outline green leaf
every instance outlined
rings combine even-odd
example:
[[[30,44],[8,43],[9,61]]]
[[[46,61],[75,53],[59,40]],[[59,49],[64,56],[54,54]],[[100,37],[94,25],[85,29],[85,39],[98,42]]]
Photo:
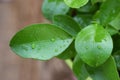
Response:
[[[52,58],[60,54],[72,43],[73,39],[70,35],[65,32],[57,27],[57,26],[49,24],[32,24],[34,25],[30,25],[16,33],[16,34],[12,39],[10,43],[10,46],[13,51],[18,55],[25,58],[31,58],[43,60],[47,60]]]
[[[98,2],[104,2],[106,0],[91,0],[91,3],[94,4]]]
[[[120,11],[120,0],[106,0],[101,6],[100,11],[98,11],[94,17],[95,20],[99,22],[97,23],[103,24],[101,25],[106,25],[113,20],[116,16],[116,14],[117,16]]]
[[[114,57],[116,62],[116,65],[119,71],[120,71],[120,50],[119,50],[114,53]]]
[[[113,27],[109,25],[107,25],[105,29],[108,31],[111,36],[117,34],[118,32],[118,30],[117,30]]]
[[[82,28],[86,27],[87,26],[91,23],[92,17],[94,15],[88,14],[80,14],[79,16],[79,14],[75,16],[74,19],[74,20],[80,24]]]
[[[82,60],[90,66],[94,67],[99,66],[105,62],[110,56],[113,48],[113,45],[111,37],[109,33],[100,25],[96,24],[91,24],[93,25],[90,25],[81,30],[81,31],[77,36],[75,42],[75,47],[77,52],[80,56]]]
[[[61,14],[65,14],[69,11],[69,7],[65,4],[63,0],[44,0],[42,7],[42,11],[44,15],[47,19],[52,20],[53,16],[56,15]]]
[[[95,68],[91,67],[90,67],[83,62],[79,57],[80,56],[77,56],[74,61],[73,64],[73,70],[78,79],[79,80],[119,80],[119,76],[116,68],[115,62],[113,58],[114,57],[110,57],[104,64],[100,66]]]
[[[99,8],[99,6],[97,4],[93,5],[92,6],[91,2],[88,2],[86,5],[79,8],[77,10],[82,13],[88,13],[88,14],[96,12],[96,10],[100,9]]]
[[[64,0],[67,5],[72,8],[78,8],[83,6],[88,3],[89,0]]]
[[[77,34],[80,30],[80,25],[76,22],[70,17],[66,15],[56,15],[55,17],[54,15],[53,23],[57,25],[62,29],[70,34],[70,35],[74,36],[78,35]]]
[[[72,44],[61,54],[56,57],[62,59],[64,59],[62,60],[73,58],[75,57],[76,53],[74,46],[74,42],[72,42]]]
[[[84,62],[80,59],[79,55],[76,55],[75,59],[73,63],[73,71],[75,75],[77,78],[77,80],[88,80],[85,78],[89,77],[89,74],[86,69],[85,66]]]
[[[116,30],[120,30],[120,13],[115,17],[116,18],[109,23],[109,24],[115,28]]]

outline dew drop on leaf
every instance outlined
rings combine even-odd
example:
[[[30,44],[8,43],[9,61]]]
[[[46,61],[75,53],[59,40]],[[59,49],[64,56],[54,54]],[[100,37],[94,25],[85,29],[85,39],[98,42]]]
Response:
[[[107,41],[107,39],[104,39],[104,41]]]
[[[97,47],[98,49],[102,49],[102,48],[99,44]]]
[[[35,49],[35,44],[33,42],[32,47],[32,49]]]
[[[51,41],[54,42],[55,40],[56,39],[52,38]]]
[[[58,52],[58,49],[55,49],[55,52]]]
[[[69,43],[69,40],[67,40],[67,43]]]
[[[62,46],[59,47],[62,48]]]

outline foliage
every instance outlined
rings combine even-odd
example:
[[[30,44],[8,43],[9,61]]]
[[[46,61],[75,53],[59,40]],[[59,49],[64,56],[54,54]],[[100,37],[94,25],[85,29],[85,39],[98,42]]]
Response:
[[[52,58],[56,57],[60,59],[67,60],[69,59],[70,67],[72,63],[72,69],[78,80],[120,80],[119,74],[120,70],[120,22],[120,0],[44,0],[42,7],[42,11],[44,15],[47,19],[51,21],[51,24],[35,24],[29,25],[18,32],[14,35],[10,42],[10,46],[13,51],[18,55],[24,58],[31,58],[41,60],[49,60]]]

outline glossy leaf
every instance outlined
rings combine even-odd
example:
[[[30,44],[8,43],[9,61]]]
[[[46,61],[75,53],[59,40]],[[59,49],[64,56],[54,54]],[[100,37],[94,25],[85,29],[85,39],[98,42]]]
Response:
[[[86,5],[79,8],[77,10],[82,13],[90,13],[88,14],[96,12],[97,9],[98,11],[98,7],[99,8],[97,4],[93,5],[92,6],[91,2],[88,2]]]
[[[57,26],[49,24],[32,24],[34,25],[30,25],[25,28],[21,30],[17,33],[16,34],[12,39],[10,43],[11,49],[18,55],[25,58],[31,58],[43,60],[47,60],[52,58],[60,54],[71,44],[73,39],[69,34],[62,30],[57,27]]]
[[[89,65],[90,66],[94,67],[99,66],[105,62],[110,56],[113,48],[113,45],[111,37],[109,33],[101,26],[97,24],[93,24],[91,25],[90,25],[81,30],[81,32],[77,35],[75,43],[75,47],[77,52],[83,61]]]
[[[57,56],[57,58],[64,59],[62,60],[73,58],[75,57],[76,53],[74,46],[74,41],[63,53]]]
[[[42,7],[42,11],[44,15],[47,19],[52,20],[53,16],[56,15],[61,14],[65,14],[69,11],[69,7],[65,4],[63,0],[44,0]]]
[[[78,79],[79,80],[119,80],[119,75],[118,75],[114,59],[112,58],[114,57],[110,57],[104,64],[100,66],[95,68],[91,67],[90,67],[83,62],[79,57],[80,56],[77,56],[74,61],[73,64],[73,70],[75,74]]]
[[[74,19],[74,20],[80,24],[82,28],[86,27],[87,26],[91,23],[92,17],[94,15],[88,14],[80,14],[79,16],[79,14],[75,16]]]
[[[80,25],[76,22],[70,17],[66,15],[58,15],[54,16],[54,18],[53,23],[57,25],[62,29],[70,34],[70,35],[74,36],[78,35],[77,34],[80,30]]]
[[[108,31],[111,36],[112,36],[118,33],[118,30],[117,30],[113,27],[109,25],[107,25],[105,29]]]
[[[80,59],[79,55],[76,55],[75,59],[73,63],[73,71],[75,75],[77,78],[77,80],[87,80],[87,77],[89,77],[89,74],[86,69],[85,66],[84,62]]]
[[[109,23],[109,24],[115,28],[116,30],[120,30],[120,13],[115,17],[116,18]]]
[[[96,18],[96,21],[99,21],[97,22],[103,25],[106,25],[113,20],[116,16],[116,14],[117,16],[120,11],[120,0],[106,0],[102,5],[99,11],[99,13],[98,11],[94,17],[95,20]],[[113,4],[113,5],[112,6],[112,4]]]
[[[86,4],[88,4],[86,3],[90,0],[64,0],[66,4],[70,7],[74,8],[78,8],[84,6]]]

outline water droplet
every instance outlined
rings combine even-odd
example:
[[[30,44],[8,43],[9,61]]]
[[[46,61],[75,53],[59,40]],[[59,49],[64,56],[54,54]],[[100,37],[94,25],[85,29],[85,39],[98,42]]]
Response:
[[[35,44],[33,42],[32,47],[32,49],[35,49]]]
[[[107,41],[107,39],[104,39],[104,41]]]
[[[67,40],[67,43],[69,43],[69,40]]]
[[[56,39],[52,38],[51,41],[54,42],[55,40]]]
[[[97,47],[98,49],[102,49],[102,48],[99,44]]]
[[[55,52],[58,52],[58,49],[55,49]]]
[[[98,26],[98,24],[95,24],[95,26]]]
[[[62,46],[59,47],[62,48]]]
[[[85,48],[88,49],[87,45]]]

